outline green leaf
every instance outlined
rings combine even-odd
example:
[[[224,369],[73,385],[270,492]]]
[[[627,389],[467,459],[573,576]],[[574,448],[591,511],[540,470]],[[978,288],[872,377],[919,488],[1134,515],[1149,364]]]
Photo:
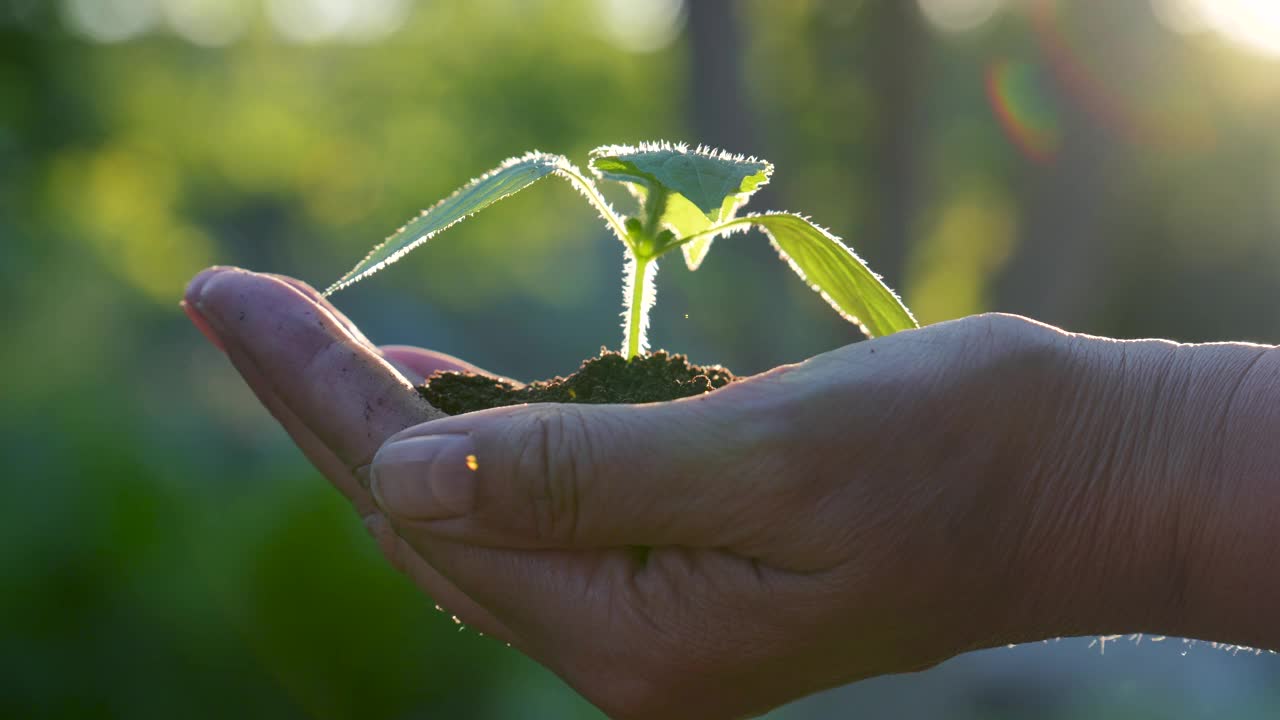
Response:
[[[642,143],[639,147],[621,146],[604,146],[591,152],[590,168],[600,178],[624,183],[642,201],[655,186],[668,192],[660,223],[680,237],[697,234],[731,219],[754,192],[767,183],[774,167],[766,161],[702,147],[690,150],[684,144]],[[709,249],[714,234],[695,239],[682,247],[689,269],[696,269]]]
[[[351,270],[323,292],[327,296],[375,273],[450,227],[492,204],[525,188],[550,174],[558,174],[573,183],[582,194],[588,198],[624,242],[629,242],[620,220],[594,186],[580,171],[561,155],[532,152],[523,156],[509,159],[493,170],[472,181],[407,223],[375,248]]]
[[[919,326],[903,302],[840,239],[801,216],[787,213],[770,213],[742,218],[742,222],[748,222],[761,228],[781,255],[798,275],[824,298],[843,317],[856,324],[870,337],[882,336]]]

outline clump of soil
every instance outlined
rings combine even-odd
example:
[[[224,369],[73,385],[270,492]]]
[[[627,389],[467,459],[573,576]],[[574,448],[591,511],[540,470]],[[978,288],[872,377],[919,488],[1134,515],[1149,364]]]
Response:
[[[640,403],[665,401],[702,394],[724,386],[737,379],[730,371],[718,365],[700,366],[691,364],[686,356],[659,351],[627,361],[618,353],[603,351],[600,356],[586,360],[575,374],[520,386],[487,376],[466,372],[436,372],[417,390],[431,405],[451,416],[488,408],[528,403]]]

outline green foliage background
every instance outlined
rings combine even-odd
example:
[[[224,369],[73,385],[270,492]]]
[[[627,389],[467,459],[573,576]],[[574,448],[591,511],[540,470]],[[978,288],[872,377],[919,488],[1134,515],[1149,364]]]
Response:
[[[213,262],[288,273],[323,287],[403,220],[501,159],[535,148],[581,158],[594,146],[659,138],[716,144],[771,159],[779,170],[752,207],[802,211],[843,237],[929,322],[989,309],[1023,312],[1079,330],[1129,336],[1280,341],[1280,65],[1204,37],[1177,37],[1156,24],[1143,3],[1061,3],[1054,26],[1081,76],[1101,82],[1102,111],[1062,83],[1030,11],[1009,9],[969,34],[948,35],[927,27],[911,2],[711,2],[734,20],[725,33],[708,32],[694,16],[665,51],[631,53],[600,30],[601,2],[438,1],[411,4],[406,25],[379,43],[288,44],[256,12],[244,36],[229,46],[205,49],[160,30],[121,44],[96,44],[69,30],[58,3],[0,0],[0,388],[0,717],[598,717],[552,676],[508,649],[459,629],[379,559],[355,517],[306,464],[221,358],[189,325],[175,304],[188,277]],[[378,341],[429,345],[514,377],[561,374],[617,336],[622,249],[570,187],[543,182],[336,299]],[[674,259],[662,263],[651,341],[748,374],[860,339],[751,234],[722,239],[696,276]],[[1034,162],[1009,141],[983,88],[987,70],[998,61],[1025,64],[1044,97],[1027,100],[1049,119],[1058,151],[1053,162]],[[1138,703],[1105,679],[1036,709],[1037,717],[1173,716],[1196,706],[1136,670],[1117,670],[1146,693]],[[1235,717],[1269,717],[1277,708],[1274,662],[1236,665],[1228,684],[1215,654],[1203,653],[1196,673],[1211,688],[1230,688]],[[1010,717],[1003,708],[980,697],[952,704],[953,717]],[[861,709],[895,708],[891,683],[857,696]],[[967,682],[944,665],[928,688]],[[1026,689],[999,685],[994,692],[1014,703]]]

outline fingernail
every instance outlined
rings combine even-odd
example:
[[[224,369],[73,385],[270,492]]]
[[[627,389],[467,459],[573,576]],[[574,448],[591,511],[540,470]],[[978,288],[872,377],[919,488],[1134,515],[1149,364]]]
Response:
[[[475,479],[478,465],[474,443],[466,434],[445,434],[407,438],[385,445],[377,452],[371,467],[371,490],[378,505],[389,514],[415,520],[435,520],[465,515],[472,511],[475,501]]]
[[[225,347],[221,339],[212,328],[202,314],[184,299],[180,305],[189,318],[196,327],[206,338],[211,343],[221,351],[226,352]]]

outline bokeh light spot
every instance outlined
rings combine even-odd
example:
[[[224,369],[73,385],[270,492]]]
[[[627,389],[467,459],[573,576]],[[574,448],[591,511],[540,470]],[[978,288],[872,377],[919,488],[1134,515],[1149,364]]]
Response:
[[[683,28],[686,20],[686,8],[683,0],[649,0],[642,2],[634,0],[599,0],[599,11],[601,23],[611,41],[621,48],[630,52],[641,53],[655,52],[667,47],[676,39]]]
[[[1009,195],[995,183],[980,177],[970,177],[959,183],[940,206],[938,215],[927,233],[912,251],[908,264],[905,290],[916,316],[925,324],[956,318],[990,309],[989,296],[992,281],[1008,261],[1016,243],[1015,205]]]
[[[247,28],[250,9],[245,0],[165,0],[165,18],[170,28],[181,37],[196,45],[207,47],[217,47],[229,45],[243,35]]]
[[[182,180],[177,167],[167,157],[125,146],[109,146],[88,154],[68,150],[55,160],[50,179],[51,196],[59,207],[68,208],[68,217],[74,217],[77,238],[88,246],[120,279],[157,303],[168,304],[178,295],[191,273],[212,261],[214,242],[205,232],[178,214]]]
[[[1003,0],[917,0],[920,10],[931,25],[944,32],[963,32],[976,29],[988,21],[1003,6]]]
[[[412,0],[364,0],[359,6],[359,10],[350,18],[344,30],[345,39],[355,42],[373,42],[392,35],[404,25],[408,19],[412,8]]]
[[[159,20],[159,8],[157,0],[64,0],[62,7],[63,20],[71,30],[96,42],[107,43],[120,43],[148,32]]]
[[[409,0],[268,0],[267,15],[276,32],[287,41],[303,44],[314,44],[332,41],[371,42],[387,37],[403,26],[412,8]]]
[[[266,8],[268,17],[277,33],[288,41],[306,44],[324,42],[335,37],[349,21],[355,9],[354,0],[269,0]]]

